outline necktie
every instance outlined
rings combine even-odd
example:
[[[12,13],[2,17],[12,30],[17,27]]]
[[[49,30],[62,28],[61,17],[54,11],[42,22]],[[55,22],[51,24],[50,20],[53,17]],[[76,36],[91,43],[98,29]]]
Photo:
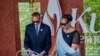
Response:
[[[38,25],[35,25],[37,36],[38,34]]]

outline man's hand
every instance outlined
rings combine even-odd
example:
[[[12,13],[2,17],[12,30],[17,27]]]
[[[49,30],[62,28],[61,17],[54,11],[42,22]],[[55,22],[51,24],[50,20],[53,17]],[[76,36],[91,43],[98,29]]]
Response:
[[[43,50],[40,54],[40,56],[44,56],[46,52],[44,51]]]
[[[33,53],[32,50],[28,49],[29,55],[30,56],[32,56]]]

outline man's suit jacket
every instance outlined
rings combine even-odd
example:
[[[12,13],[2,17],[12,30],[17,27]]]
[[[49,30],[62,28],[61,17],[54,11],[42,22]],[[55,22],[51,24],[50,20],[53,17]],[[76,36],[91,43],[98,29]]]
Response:
[[[32,49],[30,50],[35,51],[39,53],[43,51],[47,52],[45,53],[48,54],[48,52],[51,46],[51,31],[49,26],[43,23],[41,23],[38,35],[37,35],[34,24],[32,23],[26,26],[25,34],[24,45],[25,49]]]

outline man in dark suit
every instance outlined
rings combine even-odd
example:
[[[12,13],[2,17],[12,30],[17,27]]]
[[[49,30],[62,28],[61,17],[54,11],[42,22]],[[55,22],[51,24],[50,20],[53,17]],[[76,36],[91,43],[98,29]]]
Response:
[[[39,13],[37,12],[36,12],[32,14],[32,23],[26,26],[25,34],[24,45],[25,49],[34,51],[40,53],[41,56],[48,55],[48,52],[51,46],[51,31],[49,26],[41,22],[41,18]]]

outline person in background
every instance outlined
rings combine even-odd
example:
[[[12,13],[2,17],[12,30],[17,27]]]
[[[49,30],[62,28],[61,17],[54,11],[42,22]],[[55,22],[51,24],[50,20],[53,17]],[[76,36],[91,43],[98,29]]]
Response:
[[[56,53],[56,56],[80,56],[80,48],[79,50],[80,42],[80,35],[77,29],[72,26],[71,27],[72,16],[70,14],[67,14],[63,15],[60,22],[61,24],[61,26],[57,33],[57,38],[55,46],[52,52],[49,56],[54,56],[54,53]]]
[[[49,26],[43,23],[42,23],[40,15],[38,12],[34,12],[32,15],[32,23],[26,26],[25,34],[24,45],[25,49],[28,50],[34,51],[40,54],[41,56],[48,55],[48,52],[51,46],[51,31]]]

